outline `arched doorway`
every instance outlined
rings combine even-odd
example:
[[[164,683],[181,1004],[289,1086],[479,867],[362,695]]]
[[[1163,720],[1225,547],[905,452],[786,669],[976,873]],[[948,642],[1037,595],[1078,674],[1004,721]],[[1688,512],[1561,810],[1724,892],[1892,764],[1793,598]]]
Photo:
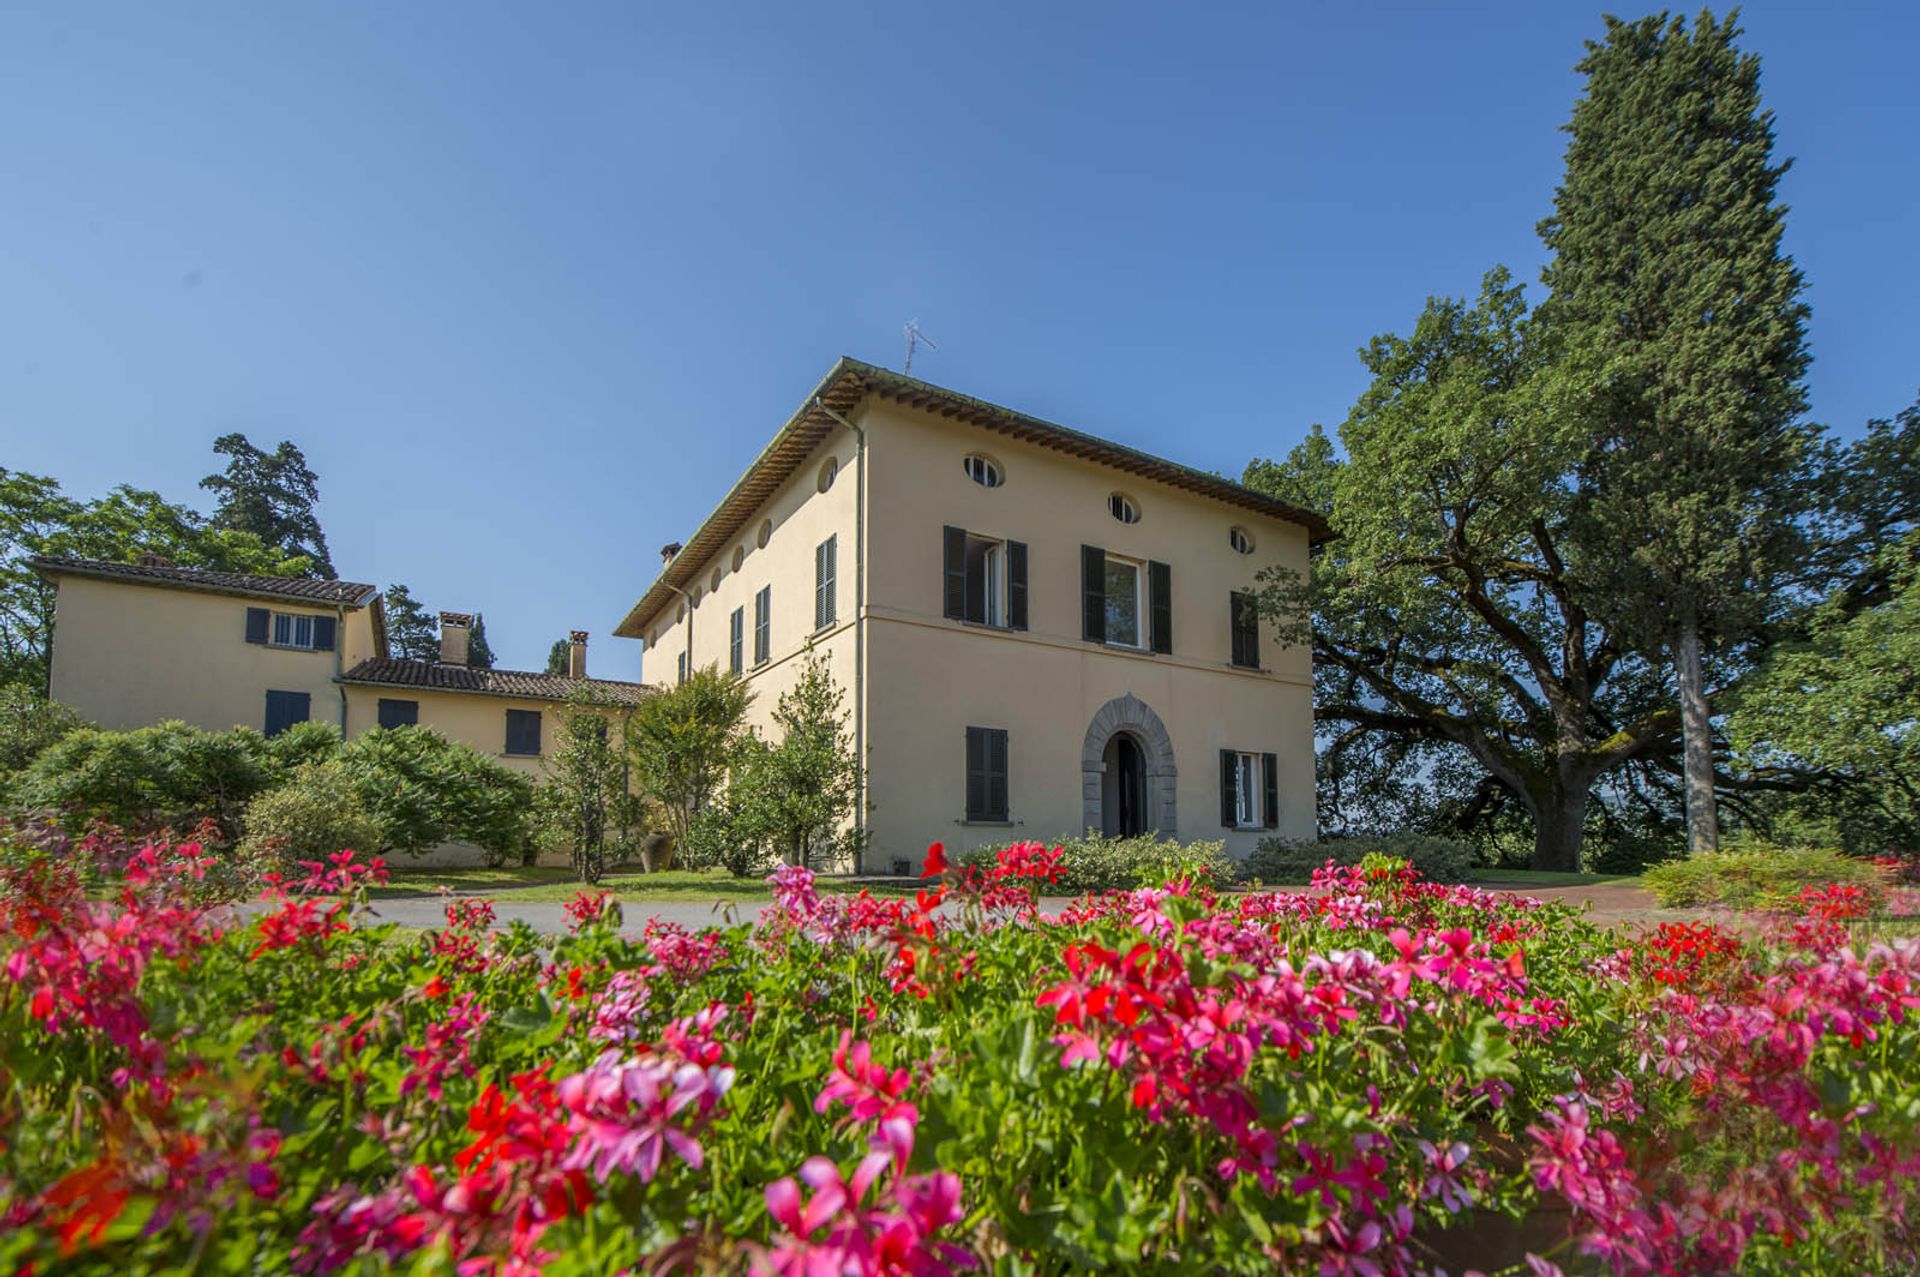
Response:
[[[1169,837],[1177,836],[1176,801],[1177,776],[1171,739],[1161,718],[1146,704],[1129,693],[1107,702],[1095,715],[1084,738],[1082,763],[1083,775],[1084,826],[1088,831],[1109,836],[1157,831]]]
[[[1146,782],[1144,753],[1132,734],[1121,732],[1111,738],[1103,754],[1102,833],[1108,837],[1132,837],[1146,831]]]

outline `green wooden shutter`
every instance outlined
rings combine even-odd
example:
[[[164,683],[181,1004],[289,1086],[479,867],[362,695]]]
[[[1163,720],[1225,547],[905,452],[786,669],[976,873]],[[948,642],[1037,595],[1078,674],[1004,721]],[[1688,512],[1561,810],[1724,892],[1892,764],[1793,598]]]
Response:
[[[943,568],[944,616],[950,619],[964,619],[966,607],[966,530],[947,525],[943,530]]]
[[[830,537],[816,548],[816,610],[815,629],[821,629],[832,624],[836,618],[837,535]]]
[[[1010,540],[1007,544],[1008,583],[1007,607],[1008,627],[1015,630],[1028,630],[1028,546],[1024,543]]]
[[[1221,786],[1220,805],[1222,827],[1233,828],[1237,825],[1237,759],[1235,751],[1223,749],[1220,753],[1221,775]]]
[[[1171,570],[1168,564],[1150,561],[1148,565],[1150,649],[1156,653],[1171,654],[1172,646]]]
[[[987,750],[985,729],[969,726],[966,730],[965,765],[965,817],[969,820],[984,820],[988,797],[986,754]]]
[[[246,643],[263,645],[268,642],[270,618],[269,609],[250,607],[246,609],[245,638]]]
[[[987,731],[988,814],[990,819],[1004,821],[1008,819],[1009,809],[1008,778],[1008,734],[1005,729]]]
[[[335,649],[337,628],[336,618],[323,616],[313,618],[312,641],[313,649],[317,651],[331,651]]]
[[[1101,548],[1082,545],[1083,604],[1083,637],[1085,641],[1104,644],[1106,640],[1105,551]]]
[[[1264,753],[1262,757],[1262,763],[1264,794],[1263,823],[1265,828],[1274,829],[1278,826],[1277,756],[1272,753]]]

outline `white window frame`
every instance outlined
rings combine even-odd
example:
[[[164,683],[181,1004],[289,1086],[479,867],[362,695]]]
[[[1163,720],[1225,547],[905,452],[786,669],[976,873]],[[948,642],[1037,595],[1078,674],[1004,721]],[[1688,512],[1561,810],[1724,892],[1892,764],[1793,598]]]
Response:
[[[984,579],[982,583],[983,612],[981,617],[963,616],[964,623],[1006,629],[1008,614],[1007,540],[967,531],[966,536],[966,558],[970,566],[975,545],[983,546],[982,567]]]
[[[992,489],[1000,487],[1004,481],[1004,475],[997,463],[984,454],[968,454],[964,461],[964,469],[970,479],[981,487]]]
[[[313,632],[315,618],[309,614],[295,614],[275,612],[270,614],[269,646],[288,649],[309,651],[314,650]]]
[[[1264,793],[1263,760],[1258,752],[1236,751],[1235,766],[1235,825],[1238,830],[1255,830],[1265,828],[1260,809]]]
[[[1105,645],[1128,651],[1146,651],[1151,637],[1148,632],[1147,565],[1145,561],[1108,553],[1105,557],[1105,567],[1103,571],[1103,586],[1107,584],[1107,575],[1116,564],[1132,571],[1134,582],[1134,625],[1135,641],[1130,643],[1113,638],[1111,623],[1106,628]],[[1104,593],[1110,601],[1113,596],[1110,589]],[[1108,616],[1110,621],[1112,614],[1110,610]]]

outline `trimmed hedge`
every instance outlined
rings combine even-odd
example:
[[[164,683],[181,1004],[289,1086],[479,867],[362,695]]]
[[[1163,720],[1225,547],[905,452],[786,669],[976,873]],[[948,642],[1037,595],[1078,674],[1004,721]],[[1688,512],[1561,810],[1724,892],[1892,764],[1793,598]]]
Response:
[[[1473,848],[1465,842],[1417,833],[1396,833],[1380,835],[1353,835],[1313,840],[1293,840],[1275,836],[1262,839],[1253,854],[1238,867],[1241,879],[1266,883],[1303,883],[1309,881],[1314,871],[1330,861],[1341,866],[1356,866],[1371,854],[1402,859],[1431,882],[1456,883],[1468,880],[1476,861]]]
[[[1757,843],[1658,864],[1647,870],[1641,881],[1662,907],[1719,907],[1733,909],[1769,909],[1784,906],[1805,887],[1841,883],[1859,886],[1867,892],[1876,906],[1884,899],[1886,886],[1871,864],[1845,856],[1835,849],[1809,846],[1775,847]]]
[[[1090,834],[1075,838],[1048,841],[1048,846],[1061,848],[1066,872],[1062,881],[1048,888],[1051,894],[1069,895],[1108,890],[1156,886],[1176,877],[1206,875],[1221,883],[1233,877],[1233,866],[1220,841],[1198,841],[1185,844],[1150,833],[1124,838],[1106,838]],[[959,863],[990,867],[1006,844],[997,844],[968,851],[955,858]]]

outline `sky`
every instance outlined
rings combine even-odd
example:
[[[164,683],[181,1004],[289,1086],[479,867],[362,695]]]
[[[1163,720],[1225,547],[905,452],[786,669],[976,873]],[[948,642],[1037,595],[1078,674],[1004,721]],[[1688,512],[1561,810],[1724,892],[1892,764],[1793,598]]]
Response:
[[[723,3],[25,3],[0,3],[0,466],[54,476],[76,497],[130,482],[202,508],[217,434],[297,442],[322,479],[321,516],[343,577],[408,585],[429,608],[482,612],[501,665],[540,668],[552,639],[586,628],[593,674],[637,677],[640,649],[609,631],[659,571],[658,546],[686,538],[840,354],[899,368],[910,318],[938,345],[915,356],[916,376],[1197,466],[1237,476],[1250,458],[1284,454],[1315,421],[1336,427],[1367,381],[1355,352],[1374,333],[1408,330],[1427,296],[1471,294],[1496,263],[1535,281],[1584,41],[1603,33],[1600,6],[1551,2],[1431,4]],[[1761,3],[1741,11],[1790,169],[1788,246],[1810,281],[1813,415],[1847,434],[1912,402],[1920,385],[1920,84],[1911,73],[1920,4]]]

